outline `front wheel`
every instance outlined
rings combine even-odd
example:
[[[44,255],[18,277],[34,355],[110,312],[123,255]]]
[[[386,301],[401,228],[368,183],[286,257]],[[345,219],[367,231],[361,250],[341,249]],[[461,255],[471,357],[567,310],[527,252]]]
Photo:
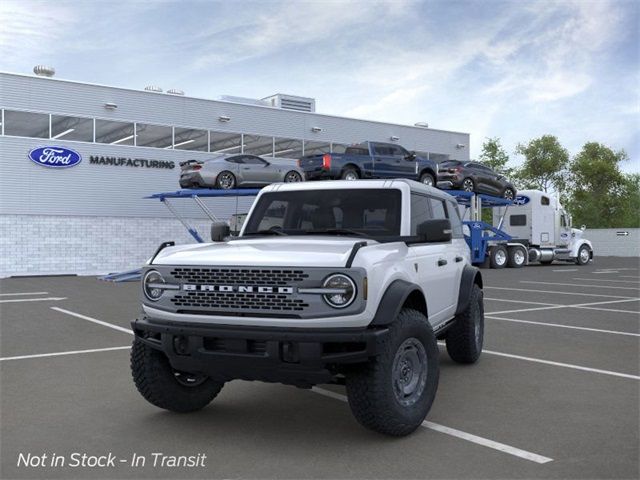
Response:
[[[289,183],[302,182],[302,177],[300,173],[296,171],[290,171],[285,175],[284,180],[285,183]]]
[[[386,435],[401,436],[408,435],[420,426],[429,411],[434,400],[438,385],[439,371],[438,348],[432,328],[423,314],[413,309],[402,309],[395,321],[390,326],[388,335],[381,348],[381,352],[367,364],[347,373],[346,382],[349,405],[355,417],[364,427]]]
[[[590,248],[586,245],[582,245],[579,250],[576,259],[576,263],[579,265],[586,265],[589,261],[591,257]]]
[[[225,190],[233,189],[236,184],[236,178],[231,172],[227,171],[223,171],[217,176],[216,183],[217,188]]]
[[[160,351],[152,348],[136,338],[133,343],[131,354],[131,369],[134,382],[141,395],[150,403],[160,408],[175,412],[183,413],[196,411],[205,407],[218,395],[224,384],[220,382],[215,382],[203,374],[180,372],[172,368],[166,355]]]
[[[474,284],[470,295],[469,302],[465,310],[461,313],[457,315],[451,328],[447,331],[446,338],[446,346],[448,354],[455,362],[468,364],[477,362],[482,352],[484,331],[484,316],[483,293],[481,288],[476,284]]]
[[[462,190],[468,192],[474,192],[475,190],[475,186],[474,181],[470,178],[465,178],[462,183]]]
[[[512,188],[508,187],[503,191],[503,198],[507,200],[513,200],[515,196],[514,190]]]
[[[429,173],[423,173],[420,177],[420,182],[428,186],[435,186],[435,180],[433,175]]]

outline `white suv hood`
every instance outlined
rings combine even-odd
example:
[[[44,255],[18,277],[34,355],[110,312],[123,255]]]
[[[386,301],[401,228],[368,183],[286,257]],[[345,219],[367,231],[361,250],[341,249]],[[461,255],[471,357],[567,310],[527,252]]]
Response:
[[[344,267],[354,244],[364,239],[349,237],[306,236],[278,237],[271,236],[252,239],[240,240],[233,240],[222,243],[199,244],[170,247],[163,249],[154,260],[153,264],[163,265],[226,266],[320,266]]]

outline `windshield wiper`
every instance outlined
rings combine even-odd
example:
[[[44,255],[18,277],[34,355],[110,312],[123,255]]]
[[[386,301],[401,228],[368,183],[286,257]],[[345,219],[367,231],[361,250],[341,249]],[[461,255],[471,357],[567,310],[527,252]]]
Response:
[[[303,233],[308,234],[318,234],[341,235],[350,235],[367,238],[370,238],[370,235],[365,234],[365,233],[354,230],[341,228],[331,228],[327,229],[308,230]]]
[[[243,236],[256,235],[273,235],[284,236],[288,235],[288,234],[281,230],[271,229],[267,229],[269,230],[257,230],[259,231],[245,233]]]

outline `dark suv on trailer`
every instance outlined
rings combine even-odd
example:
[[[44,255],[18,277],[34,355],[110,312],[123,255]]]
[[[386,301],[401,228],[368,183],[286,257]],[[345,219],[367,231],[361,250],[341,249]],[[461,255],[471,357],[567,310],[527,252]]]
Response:
[[[515,198],[516,194],[516,189],[512,183],[503,175],[477,162],[469,161],[447,160],[439,163],[438,182],[452,182],[452,188],[471,192],[482,193],[503,197],[511,200]]]

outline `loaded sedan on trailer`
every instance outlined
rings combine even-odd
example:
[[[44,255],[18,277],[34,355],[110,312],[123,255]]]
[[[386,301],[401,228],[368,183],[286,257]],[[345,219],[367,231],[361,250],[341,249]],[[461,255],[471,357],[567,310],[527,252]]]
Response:
[[[304,180],[304,172],[290,159],[277,158],[269,157],[265,158],[247,154],[230,156],[222,155],[210,160],[203,161],[191,160],[181,163],[180,188],[207,188],[230,189],[241,187],[251,187],[262,186],[279,182],[299,182]]]

